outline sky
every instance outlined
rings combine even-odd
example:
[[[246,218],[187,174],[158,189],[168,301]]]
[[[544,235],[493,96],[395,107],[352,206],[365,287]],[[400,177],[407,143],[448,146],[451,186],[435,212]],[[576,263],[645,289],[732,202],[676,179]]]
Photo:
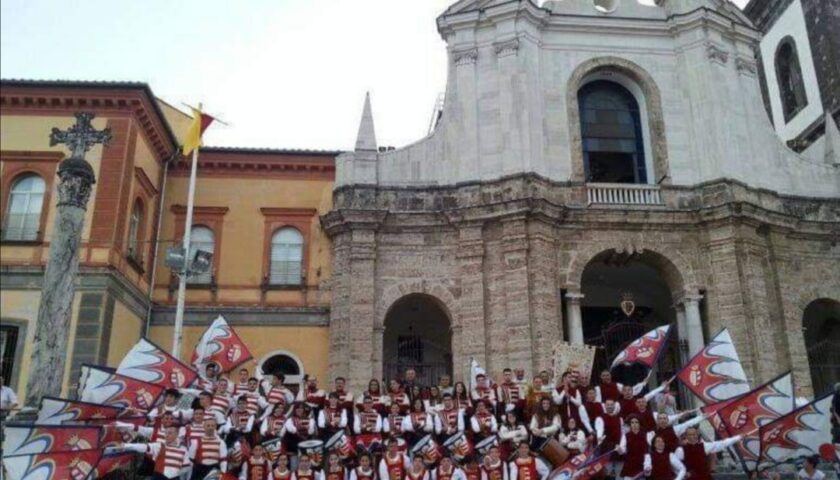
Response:
[[[205,135],[205,145],[319,149],[353,149],[365,93],[370,90],[378,144],[398,147],[416,141],[427,133],[435,101],[445,88],[446,72],[445,44],[437,33],[435,20],[454,0],[123,0],[0,0],[0,77],[5,78],[134,81],[147,82],[158,97],[176,107],[203,102],[205,110],[230,124],[211,127]]]

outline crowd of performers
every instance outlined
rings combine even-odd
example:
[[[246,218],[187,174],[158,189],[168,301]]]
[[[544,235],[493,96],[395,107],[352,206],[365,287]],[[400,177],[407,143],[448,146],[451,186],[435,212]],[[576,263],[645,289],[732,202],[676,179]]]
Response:
[[[584,385],[577,372],[567,372],[555,383],[546,371],[527,382],[521,372],[505,369],[497,383],[480,373],[470,388],[445,376],[434,386],[420,386],[413,370],[407,370],[402,381],[391,380],[386,387],[372,379],[364,392],[349,392],[344,378],[336,378],[327,391],[311,376],[296,395],[284,383],[283,374],[269,375],[261,382],[243,367],[233,379],[218,375],[212,363],[200,383],[201,390],[191,408],[180,408],[179,390],[167,389],[163,403],[148,413],[149,427],[116,422],[116,428],[134,431],[148,442],[125,444],[124,449],[145,453],[147,466],[155,479],[204,478],[212,471],[224,472],[225,478],[249,480],[545,480],[550,471],[578,452],[612,452],[607,474],[623,479],[652,478],[658,480],[710,480],[712,455],[741,440],[738,436],[715,442],[702,441],[696,426],[705,418],[697,410],[678,411],[675,395],[668,382],[644,394],[647,384],[625,385],[613,381],[610,371],[602,371],[598,385]]]

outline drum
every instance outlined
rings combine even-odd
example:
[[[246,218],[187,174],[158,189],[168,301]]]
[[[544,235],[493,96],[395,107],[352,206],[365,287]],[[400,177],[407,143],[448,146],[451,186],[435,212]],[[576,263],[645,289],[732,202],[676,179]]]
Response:
[[[476,450],[479,455],[484,456],[488,454],[491,447],[500,445],[496,434],[486,438],[477,444],[476,445]]]
[[[555,468],[557,468],[564,464],[570,455],[567,449],[562,446],[558,441],[552,438],[544,442],[540,449],[541,455]]]
[[[273,463],[277,461],[278,456],[282,453],[285,452],[285,448],[280,439],[276,438],[271,440],[266,441],[261,444],[265,449],[267,458]]]
[[[473,446],[463,432],[458,432],[444,442],[443,446],[457,462],[461,462],[468,456],[473,453]]]
[[[431,435],[426,435],[417,442],[411,450],[411,457],[421,456],[426,464],[429,465],[435,464],[442,457],[440,447]]]
[[[326,442],[325,446],[326,452],[335,452],[341,460],[346,460],[355,456],[356,453],[355,446],[351,443],[349,438],[343,430],[338,432],[337,432]]]
[[[308,454],[312,461],[313,465],[320,465],[322,464],[324,448],[324,442],[320,440],[306,440],[298,443],[298,448],[299,454]]]

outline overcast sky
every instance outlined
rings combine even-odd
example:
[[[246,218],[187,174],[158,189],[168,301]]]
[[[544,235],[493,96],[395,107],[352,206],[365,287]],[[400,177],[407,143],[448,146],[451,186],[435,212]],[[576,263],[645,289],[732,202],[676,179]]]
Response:
[[[444,90],[446,73],[445,45],[436,32],[435,19],[453,0],[135,0],[0,0],[0,76],[7,78],[140,81],[148,83],[157,96],[174,105],[204,101],[205,109],[230,123],[230,127],[212,127],[206,135],[206,144],[257,147],[335,149],[352,149],[365,91],[370,90],[379,145],[401,146],[418,139],[426,133],[436,97]]]

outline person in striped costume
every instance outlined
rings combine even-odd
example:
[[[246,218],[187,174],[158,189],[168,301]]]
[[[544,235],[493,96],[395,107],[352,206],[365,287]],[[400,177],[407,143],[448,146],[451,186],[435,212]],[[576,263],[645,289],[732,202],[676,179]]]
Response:
[[[298,467],[292,474],[291,480],[324,480],[323,472],[313,468],[311,459],[309,455],[305,453],[299,455]]]
[[[510,368],[503,369],[503,381],[497,387],[497,397],[500,401],[500,408],[498,408],[500,417],[506,412],[511,411],[517,411],[521,416],[524,405],[524,393],[520,384],[514,381],[513,372]]]
[[[204,435],[204,428],[205,412],[204,407],[198,405],[192,411],[192,417],[191,422],[183,427],[181,427],[180,436],[184,440],[187,445],[193,440],[198,438]]]
[[[285,426],[287,419],[287,409],[286,404],[281,402],[272,406],[271,415],[266,416],[262,421],[260,428],[260,434],[264,439],[281,438],[285,435]]]
[[[531,453],[527,442],[522,442],[517,449],[516,457],[509,465],[509,480],[545,480],[549,474],[549,470],[547,466],[535,458]]]
[[[193,464],[191,480],[202,480],[211,472],[216,470],[222,473],[226,472],[227,468],[227,447],[224,442],[216,433],[217,424],[214,418],[210,417],[205,419],[204,426],[205,431],[203,436],[190,442],[189,452],[189,456]]]
[[[508,470],[501,458],[501,451],[499,446],[491,446],[488,454],[484,458],[481,467],[482,471],[481,480],[508,480]]]
[[[285,377],[283,374],[278,372],[271,375],[270,384],[269,388],[265,391],[265,398],[268,404],[276,404],[282,401],[288,405],[294,402],[294,394],[284,385]]]
[[[177,424],[173,413],[167,411],[160,417],[160,421],[154,426],[151,427],[135,425],[135,424],[117,421],[114,425],[118,431],[132,431],[143,437],[151,442],[165,442],[166,431],[170,427],[175,427],[177,432]]]
[[[172,480],[176,479],[189,470],[190,462],[188,450],[179,443],[178,430],[174,425],[164,428],[165,436],[164,442],[122,444],[118,446],[121,450],[148,454],[153,460],[154,464],[151,480]]]
[[[361,450],[369,452],[374,452],[381,449],[381,442],[382,420],[380,414],[373,409],[373,399],[370,397],[366,397],[363,401],[364,406],[362,411],[358,413],[354,416],[354,424],[353,431],[356,436],[355,440],[357,445]]]
[[[476,404],[476,412],[471,418],[471,429],[474,434],[475,441],[478,442],[496,433],[498,429],[498,425],[495,417],[491,412],[488,403],[483,400],[479,400]]]
[[[379,468],[379,480],[406,480],[406,474],[410,466],[409,458],[399,450],[398,440],[392,438],[387,441],[387,450],[380,461]]]
[[[155,422],[166,412],[169,412],[173,414],[176,420],[181,421],[185,417],[186,411],[178,408],[178,402],[182,394],[176,388],[169,388],[165,390],[163,403],[154,408],[148,412],[147,417],[150,421]]]
[[[243,464],[239,476],[239,480],[274,480],[272,473],[272,468],[270,460],[266,456],[265,448],[261,444],[256,444],[253,448],[249,457]]]
[[[383,418],[383,431],[391,437],[396,438],[402,438],[403,434],[403,422],[406,416],[402,411],[400,405],[395,403],[390,404],[390,411],[387,417]]]
[[[326,441],[328,439],[337,432],[347,427],[347,411],[340,407],[338,395],[331,391],[328,397],[327,405],[318,413],[317,420],[318,427],[321,434],[322,439]]]
[[[234,384],[231,392],[234,397],[238,396],[245,392],[250,390],[249,383],[250,378],[249,372],[247,368],[241,368],[238,373],[238,381]]]
[[[239,393],[234,395],[235,400],[238,402],[239,398],[244,398],[247,403],[247,410],[258,419],[260,411],[269,407],[269,403],[265,399],[259,392],[259,382],[257,378],[252,377],[247,380],[247,389],[243,390],[239,390]]]
[[[248,411],[248,403],[246,398],[240,396],[237,401],[236,407],[231,412],[221,430],[223,434],[232,435],[235,439],[248,434],[252,431],[255,419],[253,414]]]

